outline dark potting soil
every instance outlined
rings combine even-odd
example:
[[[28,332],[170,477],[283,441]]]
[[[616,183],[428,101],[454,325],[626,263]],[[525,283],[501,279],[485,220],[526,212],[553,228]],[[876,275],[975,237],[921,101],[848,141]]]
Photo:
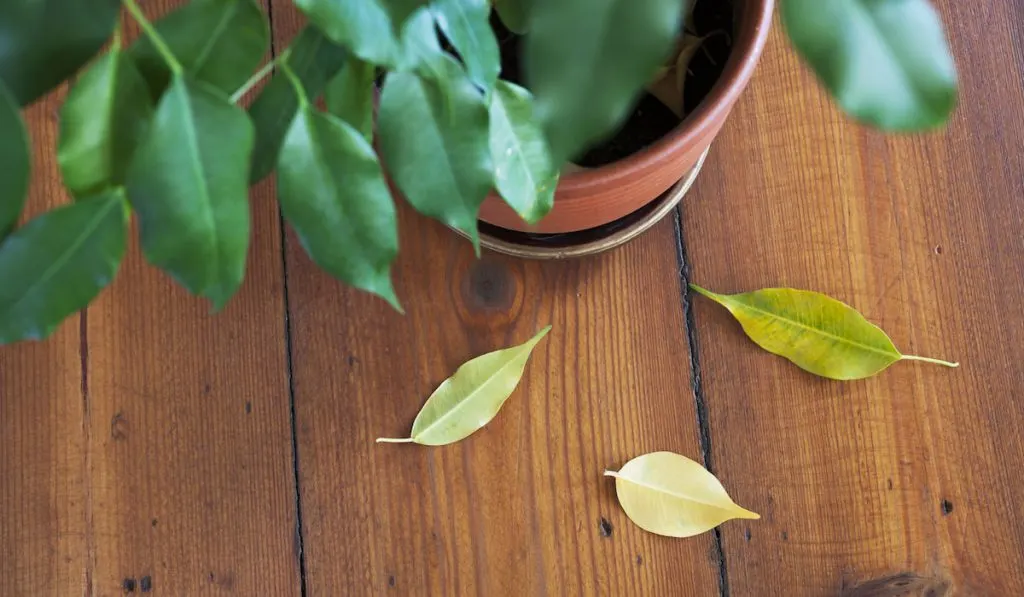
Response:
[[[684,91],[684,115],[692,112],[710,91],[723,71],[731,49],[733,8],[731,0],[696,0],[694,11],[694,30],[688,33],[704,36],[712,32],[725,32],[708,37],[690,63],[689,72]],[[680,124],[680,118],[652,94],[645,92],[638,100],[633,112],[624,124],[608,138],[595,145],[573,162],[584,167],[596,167],[615,162],[635,153],[656,142]],[[499,41],[502,63],[501,78],[525,86],[520,69],[520,37],[503,26],[496,15],[492,13],[492,25]]]

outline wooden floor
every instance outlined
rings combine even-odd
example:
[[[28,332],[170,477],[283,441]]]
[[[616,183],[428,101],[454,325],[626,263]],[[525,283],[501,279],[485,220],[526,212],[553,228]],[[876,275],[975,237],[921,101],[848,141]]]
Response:
[[[243,292],[217,317],[132,252],[113,287],[46,342],[0,348],[0,596],[195,595],[295,596],[404,595],[822,596],[913,595],[1015,596],[1024,588],[1024,1],[940,2],[962,77],[961,105],[947,131],[925,136],[889,138],[845,122],[801,67],[776,26],[754,81],[728,121],[682,210],[630,245],[600,257],[563,263],[536,263],[488,254],[476,261],[466,241],[404,210],[396,284],[409,314],[400,317],[381,302],[347,289],[313,267],[290,232],[282,232],[272,185],[254,190],[254,243]],[[962,361],[958,370],[904,362],[866,382],[821,381],[754,347],[725,312],[682,291],[689,280],[724,293],[780,285],[823,291],[850,303],[889,332],[901,350]],[[694,539],[672,540],[647,534],[628,522],[602,470],[653,450],[672,450],[706,462],[739,503],[763,515],[760,521],[735,521]],[[491,425],[462,443],[442,448],[374,445],[375,436],[404,434],[428,393],[468,357],[522,341],[550,322],[555,330],[537,349],[520,388]],[[33,211],[64,202],[53,153],[59,96],[28,111],[36,146]],[[288,3],[274,0],[274,36],[282,45],[299,26]]]

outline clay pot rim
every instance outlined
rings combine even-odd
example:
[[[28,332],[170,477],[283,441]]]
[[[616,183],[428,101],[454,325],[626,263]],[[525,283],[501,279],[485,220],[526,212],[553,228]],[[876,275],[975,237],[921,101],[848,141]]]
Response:
[[[684,151],[688,147],[696,144],[726,116],[732,105],[753,75],[770,30],[775,0],[746,0],[736,32],[743,33],[752,30],[752,34],[737,37],[736,44],[723,72],[711,90],[696,109],[683,120],[676,128],[653,144],[619,161],[597,168],[563,174],[559,179],[558,192],[569,195],[584,194],[596,189],[624,183],[634,172],[649,169],[669,155]]]

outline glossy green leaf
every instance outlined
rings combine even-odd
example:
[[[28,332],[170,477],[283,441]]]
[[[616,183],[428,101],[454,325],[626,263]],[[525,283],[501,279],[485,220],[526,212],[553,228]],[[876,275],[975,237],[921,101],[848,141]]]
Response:
[[[128,212],[122,191],[118,189],[52,210],[35,218],[17,230],[0,245],[0,333],[0,345],[30,339],[42,339],[50,335],[62,320],[83,308],[114,278],[124,253]]]
[[[420,212],[468,234],[479,251],[477,216],[481,205],[492,187],[493,169],[488,137],[489,124],[488,107],[478,89],[471,83],[458,63],[448,58],[438,63],[442,68],[437,79],[427,79],[411,73],[391,73],[385,81],[379,111],[378,131],[382,155],[389,174],[410,203]]]
[[[376,92],[375,82],[376,66],[357,59],[350,59],[336,76],[329,81],[324,91],[325,102],[329,112],[349,124],[363,135],[367,140],[372,142],[373,132],[374,103]]]
[[[506,28],[513,32],[521,35],[527,33],[528,29],[530,11],[533,0],[493,0],[493,6],[499,17]]]
[[[281,153],[277,180],[279,198],[284,216],[296,231],[304,249],[319,266],[342,281],[380,296],[401,311],[390,280],[390,267],[398,252],[397,216],[390,192],[373,148],[365,138],[349,124],[329,114],[321,114],[308,105],[301,108],[286,137]]]
[[[533,3],[529,34],[525,39],[524,59],[528,86],[534,93],[538,117],[544,125],[552,156],[558,164],[574,159],[591,144],[605,137],[621,125],[631,112],[642,89],[670,53],[680,29],[685,0],[560,0]]]
[[[284,137],[298,110],[299,102],[288,80],[280,74],[270,80],[263,88],[249,109],[250,116],[255,125],[256,139],[250,182],[255,183],[268,176],[276,165]],[[295,38],[288,49],[287,63],[302,84],[308,97],[315,98],[322,93],[326,84],[346,63],[347,51],[327,39],[319,30],[312,26],[306,26]]]
[[[97,53],[113,32],[120,6],[119,0],[1,0],[0,5],[0,76],[20,105],[27,105],[54,88],[73,74]]]
[[[28,134],[15,98],[0,81],[0,163],[3,169],[3,174],[0,178],[0,240],[16,224],[26,199],[30,173],[31,160]]]
[[[781,4],[783,22],[794,45],[846,112],[865,123],[890,130],[915,130],[935,127],[945,122],[957,103],[957,75],[938,14],[928,0],[899,0],[889,1],[867,0],[785,0]]]
[[[489,0],[432,0],[431,7],[438,25],[462,59],[471,80],[483,89],[488,94],[493,90],[501,69],[499,47],[489,20],[491,6]]]
[[[116,48],[98,60],[75,82],[61,110],[60,134],[57,153],[65,186],[76,196],[88,195],[122,183],[133,152],[152,114],[153,107],[146,84],[132,62]]]
[[[547,326],[528,341],[520,345],[482,355],[465,363],[433,392],[414,421],[409,438],[399,439],[379,438],[377,443],[416,443],[424,445],[443,445],[453,443],[463,439],[480,429],[492,420],[519,383],[526,365],[536,344],[550,331],[551,326]]]
[[[193,0],[155,22],[155,27],[181,65],[196,80],[206,82],[230,94],[239,88],[262,62],[269,45],[269,28],[260,6],[253,0]],[[171,71],[149,38],[143,35],[128,51],[149,85],[154,98],[158,97],[171,79]]]
[[[499,81],[491,97],[490,108],[490,140],[491,152],[494,163],[494,177],[495,187],[507,203],[527,222],[535,223],[548,213],[553,206],[559,171],[550,158],[543,133],[534,118],[532,100],[527,90],[506,81]]]
[[[874,375],[900,360],[916,360],[956,367],[957,363],[901,354],[883,331],[846,304],[819,293],[785,288],[774,288],[733,295],[720,295],[691,284],[693,290],[715,301],[729,310],[752,340],[767,351],[784,357],[807,371],[823,377],[841,380],[861,379]]]
[[[142,246],[149,261],[165,270],[193,293],[208,297],[219,310],[236,291],[243,279],[250,232],[248,197],[249,166],[253,144],[253,127],[244,111],[230,102],[226,94],[216,88],[183,76],[174,79],[158,105],[151,124],[136,153],[127,177],[128,196],[139,217]]]
[[[295,0],[296,6],[306,14],[310,21],[335,42],[350,50],[352,54],[375,65],[394,65],[398,53],[400,32],[410,16],[423,4],[425,0]]]
[[[424,7],[415,12],[406,23],[402,30],[396,70],[416,72],[421,75],[436,78],[443,75],[446,67],[441,63],[447,60],[448,56],[441,46],[433,14],[428,8]]]
[[[669,452],[654,452],[629,460],[618,472],[605,471],[605,475],[616,478],[616,490],[618,501],[629,518],[644,530],[660,535],[672,537],[691,537],[708,531],[731,519],[760,519],[759,515],[735,504],[718,479],[698,463],[681,455]]]

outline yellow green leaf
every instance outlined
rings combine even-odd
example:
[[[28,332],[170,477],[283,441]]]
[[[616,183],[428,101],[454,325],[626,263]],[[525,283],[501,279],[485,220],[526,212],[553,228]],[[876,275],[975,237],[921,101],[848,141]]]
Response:
[[[759,515],[735,504],[722,485],[720,481],[698,463],[684,456],[670,452],[654,452],[637,457],[626,463],[618,472],[605,471],[605,475],[616,478],[616,492],[620,505],[631,520],[643,529],[656,534],[673,537],[688,537],[701,534],[731,519],[760,519]]]
[[[786,288],[772,288],[734,295],[716,294],[691,283],[690,288],[727,308],[753,341],[769,352],[782,356],[804,369],[819,376],[840,380],[862,379],[874,375],[900,360],[914,360],[955,367],[959,364],[936,359],[902,354],[885,333],[848,305],[820,293]]]
[[[528,341],[520,345],[482,355],[465,363],[433,392],[414,421],[410,437],[401,439],[379,438],[377,443],[416,443],[426,445],[445,445],[464,439],[490,422],[517,386],[534,347],[550,330],[552,326],[547,326]]]

